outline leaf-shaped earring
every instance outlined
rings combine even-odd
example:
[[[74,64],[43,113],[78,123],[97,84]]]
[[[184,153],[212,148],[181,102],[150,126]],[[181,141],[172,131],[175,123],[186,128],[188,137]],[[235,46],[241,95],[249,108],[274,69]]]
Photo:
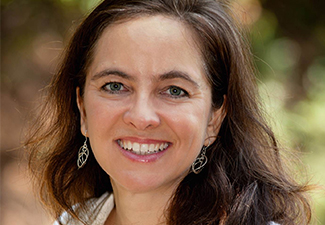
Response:
[[[78,152],[78,156],[77,163],[78,169],[82,168],[86,163],[89,155],[89,150],[87,144],[87,139],[88,139],[86,135],[86,138],[84,142],[83,146],[81,146]]]
[[[203,146],[203,147],[200,154],[192,164],[192,170],[195,174],[199,174],[202,170],[208,161],[208,159],[205,154],[206,154],[206,150],[209,145],[207,146]]]

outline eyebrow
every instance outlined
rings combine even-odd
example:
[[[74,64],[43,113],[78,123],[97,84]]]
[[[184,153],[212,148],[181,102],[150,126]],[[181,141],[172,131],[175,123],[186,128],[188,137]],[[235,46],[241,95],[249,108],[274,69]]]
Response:
[[[165,80],[178,78],[183,79],[189,82],[195,86],[198,87],[200,87],[200,85],[191,78],[188,74],[181,71],[171,70],[173,71],[171,71],[167,73],[165,73],[159,76],[159,80]]]
[[[196,82],[186,73],[181,71],[173,70],[158,76],[158,80],[162,81],[170,79],[175,79],[180,78],[178,79],[183,79],[189,82],[193,85],[199,88],[201,86]],[[113,75],[115,75],[125,79],[134,81],[136,79],[135,78],[119,70],[104,70],[100,72],[95,74],[91,79],[92,80],[96,80],[106,76]]]
[[[96,80],[106,76],[113,75],[115,75],[128,80],[133,80],[135,79],[131,76],[121,71],[117,70],[104,70],[100,72],[95,74],[91,79],[92,80]]]

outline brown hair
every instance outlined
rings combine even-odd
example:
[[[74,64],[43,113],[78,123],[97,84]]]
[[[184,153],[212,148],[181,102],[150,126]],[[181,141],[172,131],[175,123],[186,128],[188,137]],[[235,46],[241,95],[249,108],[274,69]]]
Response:
[[[286,172],[285,166],[280,158],[278,145],[274,135],[264,119],[258,100],[250,51],[241,33],[233,21],[227,5],[221,1],[205,0],[106,0],[91,12],[76,31],[67,49],[60,68],[54,77],[49,87],[49,92],[40,115],[25,146],[30,150],[30,168],[41,185],[40,192],[43,199],[57,218],[64,210],[78,218],[78,214],[72,206],[78,203],[82,208],[89,198],[98,197],[107,192],[112,192],[109,177],[99,166],[91,152],[85,168],[78,170],[76,165],[78,148],[83,145],[84,138],[80,131],[80,116],[76,102],[76,88],[83,90],[88,66],[91,62],[95,45],[104,29],[111,24],[126,19],[131,19],[135,17],[162,14],[179,20],[192,29],[197,36],[204,60],[206,74],[211,85],[214,108],[220,108],[226,95],[225,110],[227,115],[222,123],[217,139],[207,150],[209,162],[200,174],[189,173],[180,184],[170,202],[166,215],[167,223],[180,225],[189,224],[266,224],[271,221],[283,224],[308,224],[311,216],[310,206],[305,196],[308,186],[298,185]]]

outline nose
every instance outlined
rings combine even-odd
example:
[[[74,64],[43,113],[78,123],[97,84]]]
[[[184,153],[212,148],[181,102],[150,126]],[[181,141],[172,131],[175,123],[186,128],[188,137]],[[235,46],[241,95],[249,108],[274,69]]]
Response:
[[[134,127],[139,130],[147,130],[145,129],[153,128],[159,126],[160,122],[160,118],[156,112],[155,108],[148,97],[139,97],[133,101],[133,103],[130,107],[125,113],[123,117],[124,122]]]

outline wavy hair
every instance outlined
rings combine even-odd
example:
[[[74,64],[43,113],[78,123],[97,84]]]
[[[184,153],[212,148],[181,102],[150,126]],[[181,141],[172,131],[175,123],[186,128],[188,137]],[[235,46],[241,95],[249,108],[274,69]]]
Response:
[[[226,113],[216,140],[207,150],[209,162],[200,174],[189,173],[180,184],[171,198],[165,214],[167,224],[174,225],[224,224],[229,225],[250,224],[268,224],[271,220],[283,224],[306,224],[310,222],[311,214],[310,205],[305,193],[308,189],[308,185],[299,185],[287,172],[285,163],[281,159],[276,138],[266,121],[258,97],[250,51],[243,34],[234,21],[228,6],[224,1],[204,0],[105,0],[90,13],[76,30],[66,50],[60,68],[51,81],[45,102],[25,145],[29,151],[29,164],[40,190],[40,196],[57,218],[65,211],[80,220],[74,205],[78,203],[82,209],[90,198],[98,197],[107,192],[112,192],[109,176],[102,170],[91,152],[87,163],[83,169],[78,170],[76,164],[79,147],[83,144],[84,138],[80,131],[80,116],[76,101],[76,88],[80,86],[81,94],[84,87],[88,67],[92,61],[95,46],[104,29],[114,23],[142,16],[163,15],[179,20],[193,31],[204,60],[205,72],[211,86],[214,109],[220,108],[226,95],[224,106]]]

